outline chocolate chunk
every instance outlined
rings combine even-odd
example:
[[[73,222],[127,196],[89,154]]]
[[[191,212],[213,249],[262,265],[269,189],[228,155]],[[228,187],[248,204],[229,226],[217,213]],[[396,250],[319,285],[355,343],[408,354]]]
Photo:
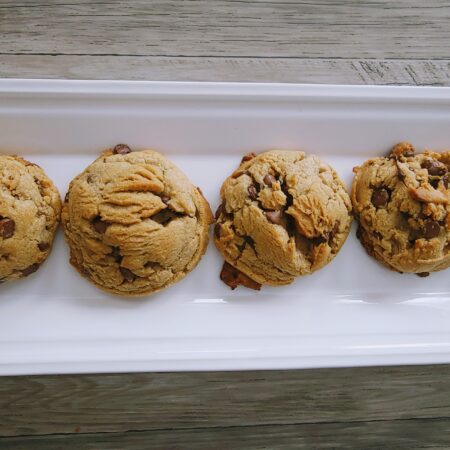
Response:
[[[133,282],[136,278],[136,275],[130,270],[124,267],[120,267],[119,269],[124,279],[129,282]]]
[[[177,217],[180,217],[184,214],[178,213],[167,208],[165,209],[160,211],[152,216],[151,217],[152,220],[164,226]]]
[[[319,236],[311,239],[312,243],[316,246],[326,242],[328,241],[328,236]]]
[[[226,284],[233,290],[240,285],[244,286],[248,288],[256,290],[260,290],[261,284],[256,282],[228,263],[224,261],[223,267],[220,274],[220,279]]]
[[[69,193],[71,192],[67,191],[69,192],[66,192],[64,199],[65,202],[68,202],[69,200]]]
[[[245,242],[249,245],[254,248],[255,247],[255,243],[253,239],[253,238],[249,237],[251,236],[245,235],[243,239],[244,239]]]
[[[428,215],[423,212],[423,210],[418,214],[418,218],[424,220],[428,218]]]
[[[249,195],[252,200],[257,200],[258,196],[257,190],[255,186],[254,185],[250,185],[247,190]]]
[[[427,277],[431,274],[428,272],[423,272],[415,274],[420,277]]]
[[[270,174],[266,174],[263,180],[266,185],[270,187],[272,186],[272,184],[276,182],[276,180],[274,176]]]
[[[4,240],[13,236],[15,231],[15,224],[14,220],[7,218],[1,218],[0,221],[0,238],[1,236]]]
[[[440,226],[438,222],[432,220],[428,220],[425,222],[424,229],[424,236],[426,239],[430,239],[434,238],[438,236],[440,232]]]
[[[389,194],[387,190],[383,188],[374,189],[371,199],[372,204],[377,208],[385,207],[387,205],[389,198]]]
[[[50,244],[45,242],[40,242],[42,243],[38,243],[38,247],[40,251],[46,251],[50,248]]]
[[[214,233],[216,238],[219,239],[220,237],[220,224],[216,224],[214,228]]]
[[[118,154],[123,155],[127,154],[131,152],[131,150],[129,146],[125,144],[119,144],[114,147],[113,152],[114,154]]]
[[[31,274],[35,272],[39,269],[40,265],[37,263],[35,263],[26,268],[27,269],[22,270],[22,274],[25,276],[29,276]]]
[[[221,203],[218,207],[215,213],[215,217],[214,215],[216,222],[222,213],[224,209],[223,203]]]
[[[377,231],[375,231],[372,233],[374,237],[380,240],[383,238],[383,235]]]
[[[120,247],[114,246],[113,248],[112,246],[111,254],[115,260],[115,261],[119,263],[123,260],[123,256],[122,256],[120,251]]]
[[[282,215],[281,211],[277,210],[278,211],[265,211],[265,214],[267,218],[271,223],[281,225],[282,223]]]
[[[88,278],[92,277],[91,276],[90,272],[89,271],[89,270],[84,267],[79,267],[79,271],[80,271],[82,275]]]
[[[442,176],[447,173],[447,169],[445,165],[437,161],[430,159],[426,159],[421,165],[421,167],[427,169],[428,173],[432,176]]]
[[[96,232],[100,234],[104,234],[106,231],[109,225],[109,223],[102,221],[100,216],[97,216],[97,217],[93,219],[92,224]]]
[[[254,152],[250,152],[252,153],[249,153],[245,155],[244,156],[241,161],[241,164],[250,160],[254,158],[255,156],[256,158],[256,154]]]
[[[437,189],[439,185],[440,179],[438,178],[431,178],[430,177],[429,182],[433,187],[433,188]]]
[[[336,221],[334,225],[332,230],[328,233],[328,244],[330,244],[333,240],[335,236],[338,232],[339,231],[340,221]]]

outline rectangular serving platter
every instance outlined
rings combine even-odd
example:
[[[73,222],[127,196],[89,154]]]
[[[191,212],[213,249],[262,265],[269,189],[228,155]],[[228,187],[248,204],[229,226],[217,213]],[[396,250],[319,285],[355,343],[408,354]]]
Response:
[[[222,261],[212,242],[198,267],[183,280],[160,294],[137,300],[116,297],[103,293],[78,275],[68,262],[68,251],[60,230],[53,253],[37,273],[22,281],[0,285],[0,375],[103,372],[274,369],[450,362],[450,271],[442,271],[426,278],[390,272],[368,257],[356,239],[354,226],[346,243],[336,259],[325,268],[286,287],[265,287],[259,292],[241,288],[232,291],[218,279]],[[373,87],[261,84],[133,82],[102,81],[0,80],[0,152],[19,154],[43,167],[65,196],[69,181],[95,158],[101,150],[123,141],[135,149],[152,148],[171,158],[204,193],[214,210],[218,205],[220,184],[239,162],[243,154],[276,148],[298,149],[317,154],[332,165],[350,187],[353,167],[370,157],[385,154],[393,144],[407,139],[419,149],[430,148],[438,151],[450,148],[450,88]]]

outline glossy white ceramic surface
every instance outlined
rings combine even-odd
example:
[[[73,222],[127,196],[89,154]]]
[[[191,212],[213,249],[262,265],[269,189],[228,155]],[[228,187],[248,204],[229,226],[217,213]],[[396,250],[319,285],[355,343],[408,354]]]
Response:
[[[357,240],[353,229],[342,251],[333,262],[319,272],[281,288],[264,287],[259,293],[241,287],[233,292],[218,280],[222,261],[212,243],[198,267],[188,277],[162,293],[139,300],[119,298],[105,294],[80,277],[68,263],[68,251],[59,231],[55,248],[45,265],[27,280],[0,285],[0,374],[19,374],[130,371],[269,369],[415,363],[450,363],[450,271],[436,273],[427,278],[389,272],[367,256]],[[0,80],[0,147],[3,152],[15,152],[41,165],[58,186],[63,197],[69,181],[94,159],[101,149],[123,141],[136,149],[153,147],[172,159],[202,190],[215,210],[222,181],[236,166],[244,153],[274,148],[299,149],[318,154],[335,167],[344,180],[350,185],[353,167],[369,157],[383,154],[396,142],[409,139],[419,150],[428,147],[439,151],[450,147],[450,88],[312,86],[257,84],[222,84]]]

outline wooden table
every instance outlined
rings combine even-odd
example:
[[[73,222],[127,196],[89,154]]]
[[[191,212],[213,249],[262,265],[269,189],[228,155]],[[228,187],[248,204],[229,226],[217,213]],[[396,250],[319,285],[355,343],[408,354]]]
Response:
[[[450,85],[450,7],[448,1],[328,0],[232,0],[224,1],[190,0],[181,1],[49,0],[0,0],[0,77],[175,80],[266,81],[316,83],[431,85]],[[0,449],[63,449],[158,448],[163,449],[296,448],[450,448],[450,366],[445,366],[404,367],[262,372],[150,374],[127,374],[71,376],[9,377],[0,379]]]

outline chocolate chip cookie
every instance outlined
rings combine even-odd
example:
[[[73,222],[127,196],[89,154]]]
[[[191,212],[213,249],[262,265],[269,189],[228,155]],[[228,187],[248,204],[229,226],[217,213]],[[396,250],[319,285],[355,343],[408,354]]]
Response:
[[[244,157],[239,167],[224,183],[221,189],[221,204],[216,214],[215,243],[227,262],[221,274],[221,279],[234,288],[239,284],[258,289],[258,284],[283,285],[291,283],[298,276],[311,274],[331,261],[341,248],[348,234],[352,220],[350,198],[343,183],[333,169],[319,158],[299,151],[272,150],[258,155],[250,154]]]
[[[71,182],[63,207],[62,220],[71,255],[71,263],[86,277],[99,287],[114,294],[137,296],[153,293],[161,290],[181,279],[197,265],[207,247],[209,226],[212,221],[212,215],[208,204],[200,192],[175,165],[155,151],[149,150],[131,152],[128,146],[119,143],[114,149],[106,151]]]
[[[361,166],[354,169],[355,175],[351,195],[355,214],[359,222],[358,237],[368,253],[387,266],[395,271],[415,273],[425,276],[430,272],[444,269],[450,266],[450,195],[449,182],[450,152],[440,153],[429,151],[416,155],[412,145],[408,143],[400,143],[394,147],[388,156],[370,159]]]
[[[61,203],[58,190],[40,167],[16,156],[0,155],[0,282],[23,278],[37,271],[49,254],[60,217]]]

